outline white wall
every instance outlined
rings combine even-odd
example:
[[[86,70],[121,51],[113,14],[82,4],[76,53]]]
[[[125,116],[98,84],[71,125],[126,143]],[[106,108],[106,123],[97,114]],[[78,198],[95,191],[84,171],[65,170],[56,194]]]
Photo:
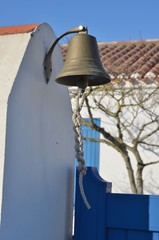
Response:
[[[8,99],[18,70],[21,63],[22,59],[30,38],[30,34],[17,34],[15,35],[6,35],[0,36],[0,216],[1,214],[2,190],[3,178],[4,161],[5,155],[5,147],[6,127],[7,109],[8,103]]]
[[[112,182],[112,192],[121,193],[131,193],[131,191],[128,176],[126,167],[123,159],[121,155],[117,151],[103,143],[100,143],[100,151],[99,172],[102,178],[110,182]],[[159,181],[158,177],[159,167],[159,163],[154,165],[146,167],[145,168],[143,172],[143,174],[145,193],[154,194],[159,194]],[[102,112],[98,110],[94,110],[92,115],[96,118],[100,118],[101,120],[101,127],[102,127],[109,130],[115,131],[112,124],[108,118]],[[144,150],[140,148],[140,153],[145,163],[151,161],[158,161],[159,159],[158,155],[153,153],[154,152]],[[132,167],[133,165],[134,172],[136,172],[136,161],[133,155],[130,152]],[[83,108],[82,112],[82,116],[87,118],[88,116],[89,118],[86,108]],[[141,122],[146,120],[146,117],[141,112],[140,119]],[[152,140],[153,142],[157,144],[158,138],[158,136],[154,136]],[[93,103],[91,99],[89,99],[91,107],[92,105],[93,107]],[[156,110],[157,112],[157,107]],[[158,111],[159,113],[159,108]]]
[[[62,67],[62,58],[59,47],[56,48],[53,57],[53,72],[52,77],[49,83],[45,84],[43,72],[43,62],[45,54],[51,44],[55,38],[55,35],[47,24],[41,24],[31,38],[23,60],[14,83],[8,102],[7,123],[6,149],[2,211],[2,216],[0,238],[2,240],[9,240],[13,239],[20,240],[53,240],[51,239],[66,240],[71,239],[72,223],[72,212],[74,157],[74,141],[72,127],[72,116],[70,102],[67,88],[54,82],[55,76]]]

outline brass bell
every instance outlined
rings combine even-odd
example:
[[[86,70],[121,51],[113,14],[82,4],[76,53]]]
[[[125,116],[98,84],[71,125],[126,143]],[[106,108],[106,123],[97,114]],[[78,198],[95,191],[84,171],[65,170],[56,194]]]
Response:
[[[56,78],[56,82],[57,82],[64,85],[71,86],[77,86],[80,88],[84,89],[88,86],[94,86],[101,85],[111,82],[110,77],[103,67],[100,58],[97,45],[96,38],[92,36],[85,33],[80,33],[77,35],[72,37],[68,46],[68,48],[65,62],[63,68]]]

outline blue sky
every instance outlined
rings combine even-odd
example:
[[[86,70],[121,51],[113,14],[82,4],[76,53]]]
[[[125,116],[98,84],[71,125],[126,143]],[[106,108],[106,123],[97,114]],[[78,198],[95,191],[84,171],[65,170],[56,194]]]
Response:
[[[88,27],[90,34],[95,36],[99,42],[102,41],[107,42],[112,41],[154,39],[159,38],[159,0],[108,0],[83,0],[79,1],[73,0],[51,0],[5,0],[1,0],[0,23],[1,26],[19,25],[23,24],[47,22],[52,28],[57,36],[70,29],[75,26],[84,25]]]

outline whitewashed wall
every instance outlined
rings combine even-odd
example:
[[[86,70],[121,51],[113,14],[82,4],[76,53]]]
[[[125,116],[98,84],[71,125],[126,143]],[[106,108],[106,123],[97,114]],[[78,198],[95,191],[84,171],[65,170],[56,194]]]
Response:
[[[30,38],[30,34],[18,34],[14,35],[6,35],[0,36],[0,214],[1,212],[2,195],[3,175],[4,166],[5,150],[6,128],[7,110],[8,104],[8,100],[14,81],[21,63],[24,54]]]
[[[46,24],[42,24],[37,28],[32,37],[29,33],[30,40],[10,93],[8,101],[6,135],[6,141],[3,194],[1,223],[0,240],[50,240],[54,239],[63,240],[71,240],[72,227],[73,185],[74,157],[74,142],[71,119],[72,115],[69,97],[67,88],[54,82],[55,76],[63,65],[61,52],[59,47],[56,48],[53,57],[53,73],[51,78],[49,84],[45,84],[43,72],[43,62],[45,54],[51,44],[54,40],[55,36],[50,27]]]
[[[112,192],[119,193],[131,193],[131,191],[127,172],[125,164],[123,159],[121,155],[117,151],[103,143],[100,143],[99,169],[99,172],[102,178],[110,182],[112,182]],[[144,187],[145,189],[145,193],[154,194],[159,194],[159,180],[158,176],[159,170],[159,163],[157,164],[146,167],[145,168],[143,172],[143,177],[145,185]],[[114,131],[114,129],[108,118],[102,112],[98,110],[94,110],[93,113],[94,118],[100,118],[101,120],[101,127]],[[159,159],[159,150],[156,155],[153,152],[144,150],[143,148],[140,148],[140,153],[145,163],[151,161],[158,161]],[[133,156],[130,152],[132,167],[133,165],[134,172],[136,172],[136,161]],[[85,107],[82,111],[82,116],[86,118],[90,117],[89,116]],[[154,143],[158,143],[158,136],[154,136],[152,140]],[[145,117],[142,113],[140,116],[140,121],[144,120],[145,122]],[[90,105],[93,106],[93,102],[91,102],[91,98],[88,100],[90,101]],[[159,106],[158,108],[158,113],[159,111]]]

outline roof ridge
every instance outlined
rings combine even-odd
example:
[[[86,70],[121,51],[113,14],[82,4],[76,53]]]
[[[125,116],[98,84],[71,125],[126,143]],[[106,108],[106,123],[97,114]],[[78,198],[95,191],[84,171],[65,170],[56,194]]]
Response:
[[[102,40],[102,42],[98,42],[99,45],[106,44],[116,44],[131,43],[136,43],[151,42],[158,42],[159,40],[159,39],[140,39],[138,40],[127,40],[123,41],[125,40],[121,41],[115,41],[105,42],[107,41],[103,42]]]
[[[0,35],[8,35],[13,34],[26,33],[34,31],[36,27],[37,28],[40,24],[40,23],[38,24],[28,24],[16,26],[10,26],[4,27],[0,27]]]

